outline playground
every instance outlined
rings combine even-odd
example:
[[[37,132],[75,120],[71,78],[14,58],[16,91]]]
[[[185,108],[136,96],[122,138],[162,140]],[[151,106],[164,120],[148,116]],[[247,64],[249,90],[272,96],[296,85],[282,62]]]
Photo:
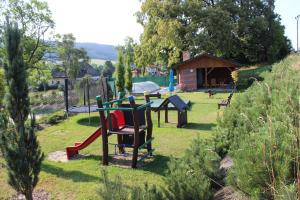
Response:
[[[151,184],[164,185],[164,178],[167,174],[167,164],[171,157],[181,157],[189,146],[192,140],[198,137],[208,139],[213,138],[213,130],[216,125],[217,116],[222,113],[222,109],[218,111],[217,105],[222,99],[226,99],[230,93],[217,93],[211,99],[207,93],[201,92],[194,92],[192,93],[178,93],[177,95],[184,100],[190,100],[192,107],[188,112],[188,124],[181,128],[177,128],[177,111],[171,110],[168,111],[168,119],[169,123],[164,123],[163,119],[158,128],[157,112],[151,111],[153,127],[152,133],[154,138],[151,145],[155,149],[153,158],[145,159],[144,164],[136,169],[126,168],[114,163],[109,162],[107,167],[102,165],[102,137],[98,138],[87,147],[81,150],[79,159],[70,160],[65,162],[57,162],[46,159],[43,163],[40,179],[37,189],[45,190],[51,194],[51,198],[56,199],[97,199],[97,191],[102,183],[100,172],[102,167],[107,170],[109,177],[120,176],[126,185],[131,186],[147,182]],[[88,113],[82,113],[68,118],[67,120],[38,132],[38,138],[46,157],[50,154],[57,151],[65,151],[66,147],[74,145],[75,142],[83,141],[96,131],[99,125],[99,113],[93,112],[89,117]],[[4,194],[0,194],[0,198],[7,198],[12,196],[14,192],[6,182],[6,172],[3,170],[4,160],[0,158],[0,186],[4,188],[7,192]],[[111,159],[114,155],[114,146],[109,144],[109,156]],[[135,100],[137,104],[144,104],[145,100],[141,96]],[[108,138],[110,143],[117,143],[117,137],[112,136]],[[164,111],[161,112],[162,120],[164,117]],[[164,94],[161,99],[165,99]]]

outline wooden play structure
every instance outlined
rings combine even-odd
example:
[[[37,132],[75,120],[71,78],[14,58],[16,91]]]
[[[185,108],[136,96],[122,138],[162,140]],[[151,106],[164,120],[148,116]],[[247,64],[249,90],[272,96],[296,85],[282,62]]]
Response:
[[[159,99],[153,100],[153,104],[151,105],[151,109],[157,112],[158,120],[158,127],[160,127],[160,111],[164,110],[165,112],[165,123],[168,123],[168,110],[177,110],[178,112],[178,117],[177,128],[181,128],[187,124],[187,111],[189,107],[190,101],[183,101],[179,96],[175,95],[169,97],[163,100],[159,98],[161,98],[161,94],[157,93],[158,94],[144,94],[146,102],[150,102],[150,97],[155,97]]]
[[[103,165],[108,165],[108,155],[109,157],[108,147],[109,144],[108,137],[114,134],[117,135],[118,142],[117,146],[119,150],[119,152],[123,154],[126,150],[123,148],[133,148],[132,163],[131,168],[137,168],[137,162],[142,161],[149,156],[151,156],[154,149],[152,149],[152,139],[153,141],[152,132],[153,126],[151,116],[150,101],[145,104],[141,105],[136,104],[133,96],[129,96],[128,98],[122,98],[108,102],[102,102],[101,96],[97,96],[96,98],[100,117],[102,141],[103,155],[102,161]],[[141,157],[137,156],[140,149],[147,149],[147,153]],[[126,100],[130,104],[123,104]]]

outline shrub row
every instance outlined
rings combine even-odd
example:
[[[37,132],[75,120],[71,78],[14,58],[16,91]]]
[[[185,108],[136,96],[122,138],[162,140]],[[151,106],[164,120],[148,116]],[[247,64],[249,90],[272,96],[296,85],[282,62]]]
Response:
[[[300,73],[292,69],[292,65],[300,62],[300,55],[294,55],[273,66],[273,71],[263,75],[264,82],[257,82],[244,93],[238,96],[229,108],[226,109],[222,118],[218,120],[217,134],[215,140],[215,148],[219,155],[223,157],[228,154],[234,159],[234,167],[230,170],[227,184],[232,185],[246,193],[253,199],[275,199],[279,198],[281,193],[285,193],[287,188],[294,188],[293,185],[297,180],[299,161],[299,119]]]
[[[38,121],[38,124],[48,124],[52,125],[57,124],[62,121],[66,119],[66,113],[63,111],[59,111],[54,113],[53,113],[46,116],[41,117]]]

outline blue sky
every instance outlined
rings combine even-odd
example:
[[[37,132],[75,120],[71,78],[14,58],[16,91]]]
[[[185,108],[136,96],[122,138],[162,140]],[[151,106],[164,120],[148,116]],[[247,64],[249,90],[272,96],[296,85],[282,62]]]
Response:
[[[122,44],[125,37],[129,36],[133,37],[137,42],[143,30],[141,26],[136,22],[136,18],[133,14],[140,9],[141,4],[139,0],[84,0],[86,1],[78,0],[46,0],[49,4],[51,10],[56,24],[55,32],[60,34],[73,33],[78,42],[92,42],[115,45]],[[295,18],[300,12],[300,0],[275,0],[276,9],[274,10],[282,17],[282,23],[286,28],[286,34],[292,42],[294,48],[296,48],[296,22]]]

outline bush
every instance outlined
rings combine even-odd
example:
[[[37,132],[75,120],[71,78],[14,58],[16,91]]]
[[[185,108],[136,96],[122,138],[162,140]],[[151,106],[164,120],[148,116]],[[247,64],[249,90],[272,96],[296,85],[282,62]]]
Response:
[[[276,195],[276,190],[281,187],[282,183],[289,183],[293,181],[294,172],[290,169],[294,169],[293,164],[293,157],[296,156],[295,152],[291,152],[291,146],[295,138],[292,137],[293,129],[290,125],[284,122],[276,121],[277,120],[272,118],[270,122],[265,124],[265,126],[261,127],[258,133],[251,134],[245,141],[241,142],[239,150],[232,152],[232,155],[234,159],[234,167],[229,173],[228,183],[242,189],[245,192],[249,194],[254,199],[273,199]]]
[[[101,173],[103,181],[103,187],[99,189],[98,193],[101,198],[102,196],[102,199],[109,200],[124,200],[128,199],[128,191],[123,184],[121,178],[118,176],[114,177],[116,178],[112,180],[111,181],[108,177],[107,171],[103,169],[102,169]]]
[[[222,119],[218,119],[217,134],[215,138],[215,147],[217,152],[223,157],[229,153],[233,158],[234,166],[229,173],[228,183],[233,185],[249,194],[254,199],[275,199],[278,191],[284,185],[288,185],[296,181],[298,164],[296,160],[299,150],[297,143],[300,139],[297,133],[299,126],[299,105],[300,87],[299,80],[300,74],[291,68],[294,62],[299,62],[300,56],[290,57],[273,66],[273,72],[264,74],[264,82],[257,82],[243,94],[239,95],[225,111]]]
[[[59,111],[54,113],[43,117],[38,120],[38,124],[50,124],[52,125],[57,124],[64,120],[65,118],[66,120],[66,117],[65,112],[61,111]]]
[[[166,182],[168,190],[167,194],[169,199],[210,199],[212,194],[213,184],[211,180],[217,180],[217,174],[219,163],[219,158],[218,156],[207,143],[199,139],[195,139],[190,148],[186,150],[185,154],[183,158],[177,160],[173,158],[168,165],[169,170],[169,174],[166,179]]]
[[[133,187],[131,190],[130,199],[133,200],[164,200],[168,198],[165,195],[164,191],[163,191],[159,188],[154,185],[149,186],[146,182],[142,187]]]

